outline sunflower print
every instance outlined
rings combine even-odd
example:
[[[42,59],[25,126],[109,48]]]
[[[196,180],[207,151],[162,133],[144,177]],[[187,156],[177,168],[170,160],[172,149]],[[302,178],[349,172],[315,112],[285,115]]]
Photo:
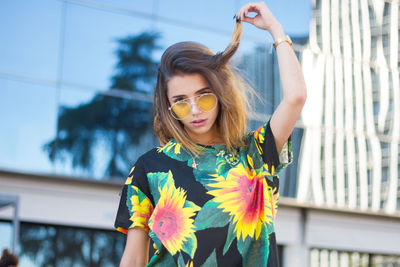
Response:
[[[138,226],[142,228],[147,232],[149,232],[148,222],[153,211],[153,206],[150,200],[135,186],[130,185],[129,190],[134,190],[130,197],[128,205],[130,208],[130,213],[131,215],[130,220],[132,223],[129,228],[132,228]]]
[[[265,130],[265,126],[261,126],[255,131],[254,132],[254,136],[256,140],[257,141],[261,144],[264,143]]]
[[[256,146],[259,153],[259,154],[263,154],[263,150],[261,146],[264,142],[265,130],[265,126],[260,126],[258,129],[253,132],[254,137],[254,141]]]
[[[125,182],[125,185],[130,185],[132,182],[133,176],[133,172],[135,168],[135,167],[134,165],[130,171],[130,173],[128,177]]]
[[[182,144],[180,143],[170,141],[163,146],[161,146],[157,147],[157,150],[159,153],[164,151],[169,152],[173,147],[174,149],[174,153],[176,154],[180,154],[181,152]]]
[[[278,208],[279,193],[276,187],[272,189],[272,194],[270,194],[271,212],[273,220],[274,221],[275,221],[276,215]]]
[[[264,178],[264,172],[257,173],[253,168],[253,161],[248,157],[250,168],[246,166],[242,163],[228,172],[226,179],[223,175],[211,180],[215,182],[207,185],[214,189],[207,192],[215,197],[212,201],[219,203],[219,208],[233,216],[233,223],[235,223],[235,231],[238,241],[241,236],[243,241],[248,236],[257,240],[261,232],[262,226],[265,223],[271,224],[273,220],[273,216],[271,208],[271,199],[268,193],[269,186]]]
[[[149,222],[149,226],[150,228],[160,240],[169,252],[173,255],[182,250],[183,243],[189,239],[194,235],[195,229],[193,224],[194,220],[192,218],[199,209],[201,208],[193,204],[189,207],[185,207],[186,195],[186,191],[180,188],[177,188],[173,185],[165,184],[160,191],[160,198]]]

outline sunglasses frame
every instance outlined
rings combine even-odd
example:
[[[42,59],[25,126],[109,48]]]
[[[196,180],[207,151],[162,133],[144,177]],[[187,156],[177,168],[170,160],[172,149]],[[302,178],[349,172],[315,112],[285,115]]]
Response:
[[[213,110],[214,110],[218,103],[218,99],[216,95],[214,93],[210,92],[206,93],[204,93],[197,96],[195,96],[181,100],[178,101],[171,105],[168,109],[170,112],[173,118],[174,118],[177,120],[182,120],[186,118],[190,115],[192,109],[192,105],[193,105],[191,101],[187,101],[193,99],[196,99],[197,97],[197,101],[195,101],[195,103],[198,107],[198,108],[204,112],[209,112]],[[216,103],[214,107],[212,109],[208,110],[204,110],[199,107],[198,104],[199,99],[206,95],[212,95],[215,97]],[[173,106],[180,103],[184,103],[183,102],[188,104],[190,107],[190,111],[188,115],[183,118],[179,118],[175,117],[174,113],[172,109]]]

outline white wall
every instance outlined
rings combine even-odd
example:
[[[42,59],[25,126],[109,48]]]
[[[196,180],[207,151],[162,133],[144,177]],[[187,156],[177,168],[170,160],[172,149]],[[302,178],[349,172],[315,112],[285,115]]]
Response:
[[[118,183],[109,183],[83,180],[34,176],[30,175],[20,175],[0,172],[0,194],[15,195],[19,196],[19,220],[24,221],[52,224],[68,225],[93,228],[108,229],[112,229],[119,200],[119,193],[122,185]],[[0,218],[11,218],[13,209],[7,208],[5,209],[0,209]]]

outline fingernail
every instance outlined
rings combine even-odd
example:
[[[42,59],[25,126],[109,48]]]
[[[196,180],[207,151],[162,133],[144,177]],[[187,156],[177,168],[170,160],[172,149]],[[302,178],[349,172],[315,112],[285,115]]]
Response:
[[[233,17],[234,20],[236,17],[236,13]]]

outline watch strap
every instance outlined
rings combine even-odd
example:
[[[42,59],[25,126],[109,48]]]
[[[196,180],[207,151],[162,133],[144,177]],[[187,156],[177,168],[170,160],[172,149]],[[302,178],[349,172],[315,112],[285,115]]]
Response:
[[[288,35],[284,35],[284,36],[277,39],[273,44],[274,48],[276,49],[277,46],[283,42],[287,42],[290,46],[292,46],[292,42],[290,37]]]

